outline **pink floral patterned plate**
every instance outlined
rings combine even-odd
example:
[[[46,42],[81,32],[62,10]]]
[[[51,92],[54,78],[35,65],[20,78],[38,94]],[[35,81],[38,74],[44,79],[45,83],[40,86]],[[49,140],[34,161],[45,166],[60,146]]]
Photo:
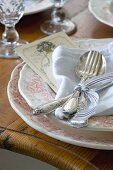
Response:
[[[17,86],[20,72],[24,64],[25,63],[23,63],[16,66],[12,73],[11,78],[8,84],[7,91],[8,96],[10,104],[15,111],[28,125],[37,130],[47,135],[59,140],[72,144],[85,147],[92,148],[100,149],[113,150],[113,137],[112,132],[104,132],[94,131],[94,132],[77,129],[75,131],[77,132],[74,134],[66,130],[64,130],[54,124],[49,117],[45,116],[35,116],[32,114],[32,110],[25,100],[20,94]],[[40,87],[40,91],[46,90],[45,89],[45,87],[41,86]],[[39,80],[41,84],[43,82],[41,78],[39,76]],[[49,94],[49,91],[47,91],[48,94],[51,95],[51,93]]]
[[[35,108],[40,105],[44,103],[46,103],[49,101],[47,100],[51,100],[53,99],[55,95],[52,90],[48,87],[47,83],[45,83],[43,82],[41,77],[37,74],[26,64],[25,64],[21,70],[20,72],[20,76],[18,82],[18,88],[20,93],[27,102],[31,108]]]

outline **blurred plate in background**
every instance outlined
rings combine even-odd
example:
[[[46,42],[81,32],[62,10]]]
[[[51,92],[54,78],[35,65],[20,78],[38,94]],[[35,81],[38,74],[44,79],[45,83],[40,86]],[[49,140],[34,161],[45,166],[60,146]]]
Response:
[[[103,23],[108,25],[112,27],[113,27],[113,0],[89,0],[89,8],[90,12],[94,15],[94,17]]]
[[[29,15],[37,13],[45,10],[51,8],[53,4],[48,0],[25,0],[25,14],[23,15]]]

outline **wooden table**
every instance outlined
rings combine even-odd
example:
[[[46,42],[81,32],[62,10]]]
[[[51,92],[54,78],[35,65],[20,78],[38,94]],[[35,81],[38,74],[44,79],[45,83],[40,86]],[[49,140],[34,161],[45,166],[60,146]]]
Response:
[[[6,90],[8,82],[10,78],[10,75],[15,66],[21,62],[21,59],[0,59],[0,147],[6,149],[23,154],[28,155],[35,158],[46,162],[60,169],[65,170],[91,170],[95,169],[106,170],[113,170],[113,151],[109,151],[92,149],[85,148],[65,143],[52,138],[45,135],[33,129],[26,124],[15,112],[11,107],[9,103]],[[69,13],[71,17],[74,15],[74,19],[78,26],[78,31],[71,37],[80,38],[109,38],[109,37],[113,38],[113,28],[103,24],[95,19],[88,10],[87,5],[88,0],[79,0],[76,4],[74,10],[74,14],[71,13],[72,11]],[[21,20],[17,25],[17,29],[20,33],[20,37],[30,42],[41,38],[45,36],[40,30],[40,25],[46,17],[46,14],[50,12],[48,11],[32,15],[24,16]],[[0,35],[2,34],[4,27],[0,24]]]

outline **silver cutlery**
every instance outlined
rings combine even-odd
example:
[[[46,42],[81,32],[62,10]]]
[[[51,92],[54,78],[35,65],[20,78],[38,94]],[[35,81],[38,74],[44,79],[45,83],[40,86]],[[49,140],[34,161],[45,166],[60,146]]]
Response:
[[[47,114],[53,111],[57,108],[63,105],[72,95],[71,93],[70,95],[56,100],[51,101],[43,105],[36,107],[38,108],[33,109],[33,114],[36,115]],[[79,63],[76,71],[80,77],[82,73],[82,68],[80,68],[80,65],[85,62],[83,61],[86,60],[87,56],[87,53],[86,53],[80,57],[80,63]],[[96,70],[95,74],[101,74],[105,72],[106,66],[105,58],[103,57],[102,56],[102,60],[101,63],[102,61],[102,66],[101,68]],[[110,82],[104,85],[99,89],[96,89],[96,91],[104,90],[106,88],[111,86],[112,84],[112,82]],[[87,65],[88,67],[88,62]],[[93,66],[94,68],[94,65]]]

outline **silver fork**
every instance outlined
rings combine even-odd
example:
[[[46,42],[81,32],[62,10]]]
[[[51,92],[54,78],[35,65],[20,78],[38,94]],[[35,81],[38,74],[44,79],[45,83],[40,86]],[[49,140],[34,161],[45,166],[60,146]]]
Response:
[[[83,84],[86,80],[95,76],[99,74],[99,72],[102,67],[102,54],[96,51],[90,51],[88,54],[86,62],[85,67],[81,72],[81,79],[80,84]],[[78,110],[79,112],[79,110],[82,104],[82,108],[83,110],[86,106],[87,108],[87,103],[86,98],[85,98],[83,93],[82,92],[82,96],[80,90],[76,91],[75,89],[75,91],[69,99],[64,103],[62,107],[63,108],[63,112],[66,114],[66,118],[68,113],[69,115],[74,113],[75,114]]]

